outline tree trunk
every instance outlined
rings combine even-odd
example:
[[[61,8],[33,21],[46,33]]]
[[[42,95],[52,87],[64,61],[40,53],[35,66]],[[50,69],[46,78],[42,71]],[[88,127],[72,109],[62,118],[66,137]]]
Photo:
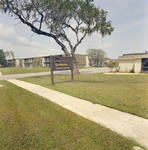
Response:
[[[78,67],[78,63],[75,63],[74,61],[74,74],[80,74]]]
[[[76,56],[72,55],[73,59],[74,72],[74,74],[80,74],[78,67],[79,63],[75,57]]]

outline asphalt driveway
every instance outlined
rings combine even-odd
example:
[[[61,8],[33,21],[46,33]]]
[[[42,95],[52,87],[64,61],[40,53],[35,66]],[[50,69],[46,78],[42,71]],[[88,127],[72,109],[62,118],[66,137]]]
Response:
[[[50,72],[39,72],[37,73],[30,73],[20,74],[6,75],[0,75],[0,80],[6,80],[18,78],[22,78],[26,77],[35,76],[50,75]],[[103,72],[107,72],[111,71],[108,69],[110,68],[104,67],[100,68],[92,68],[84,69],[80,69],[80,73],[85,74],[99,73]],[[65,71],[54,71],[54,74],[69,74],[72,72],[69,70]]]

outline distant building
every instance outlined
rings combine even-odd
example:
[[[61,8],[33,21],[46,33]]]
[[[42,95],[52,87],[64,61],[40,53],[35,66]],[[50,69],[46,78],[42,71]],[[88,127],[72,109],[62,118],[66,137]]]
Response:
[[[117,59],[109,59],[104,62],[104,66],[108,66],[107,65],[111,60],[115,65],[117,63]]]
[[[79,63],[79,67],[89,67],[89,60],[87,55],[79,54],[75,54],[74,53],[75,57]]]
[[[120,69],[120,71],[124,72],[128,72],[132,71],[136,73],[143,72],[147,72],[148,70],[148,51],[144,52],[146,53],[140,53],[126,54],[122,54],[124,55],[118,58]]]
[[[11,66],[9,67],[15,66],[15,60],[17,59],[6,59],[7,63],[7,66]]]
[[[7,61],[7,65],[9,66],[24,67],[33,67],[44,66],[49,68],[50,66],[50,56],[45,56],[41,55],[38,57],[25,58],[21,59],[8,59]],[[89,62],[88,57],[87,55],[75,54],[75,56],[77,60],[79,63],[79,67],[87,67],[89,66]],[[57,55],[55,56],[61,57],[65,56],[64,54],[62,55]]]

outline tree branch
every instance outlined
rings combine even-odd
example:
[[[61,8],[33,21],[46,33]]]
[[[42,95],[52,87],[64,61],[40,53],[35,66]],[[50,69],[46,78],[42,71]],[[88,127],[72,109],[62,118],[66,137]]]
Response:
[[[70,25],[66,23],[64,23],[63,24],[67,26],[65,27],[68,27],[72,29],[72,32],[73,30],[76,34],[76,30]]]
[[[66,35],[61,33],[60,35],[62,35],[68,43],[71,50],[73,49],[73,47],[71,43],[71,42]]]
[[[41,15],[41,19],[39,29],[40,30],[42,26],[44,16],[38,9],[37,7],[37,12]]]
[[[30,27],[33,32],[40,35],[44,35],[50,37],[52,37],[62,48],[62,49],[67,56],[71,56],[70,55],[67,50],[65,45],[61,42],[59,40],[56,36],[50,33],[45,32],[40,29],[41,28],[38,29],[32,24],[23,18],[22,17],[22,16],[18,14],[18,10],[16,7],[14,10],[14,7],[12,3],[10,3],[13,8],[12,11],[17,17],[18,15],[18,17],[21,21],[22,22]],[[15,10],[17,11],[14,11]]]
[[[86,32],[83,37],[76,43],[73,49],[73,53],[74,53],[77,47],[82,41],[86,36]]]

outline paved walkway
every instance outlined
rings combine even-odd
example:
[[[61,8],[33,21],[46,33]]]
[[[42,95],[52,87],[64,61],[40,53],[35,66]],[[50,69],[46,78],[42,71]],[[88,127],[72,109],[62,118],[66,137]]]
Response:
[[[126,113],[113,109],[97,104],[94,104],[90,102],[61,93],[44,87],[30,83],[13,79],[8,80],[8,81],[18,86],[28,90],[45,98],[53,102],[58,104],[63,107],[70,110],[75,113],[88,119],[95,122],[100,124],[124,136],[133,138],[136,141],[142,145],[147,147],[148,149],[148,120],[143,118],[139,117]]]
[[[0,80],[7,80],[17,78],[21,78],[33,76],[39,76],[46,75],[50,75],[50,72],[40,72],[36,73],[29,73],[19,74],[5,75],[0,75]],[[110,70],[109,68],[105,67],[101,67],[99,68],[90,68],[80,69],[79,71],[83,74],[100,73],[103,72],[109,72]],[[54,74],[71,74],[71,71],[70,70],[67,70],[63,71],[54,71]]]

